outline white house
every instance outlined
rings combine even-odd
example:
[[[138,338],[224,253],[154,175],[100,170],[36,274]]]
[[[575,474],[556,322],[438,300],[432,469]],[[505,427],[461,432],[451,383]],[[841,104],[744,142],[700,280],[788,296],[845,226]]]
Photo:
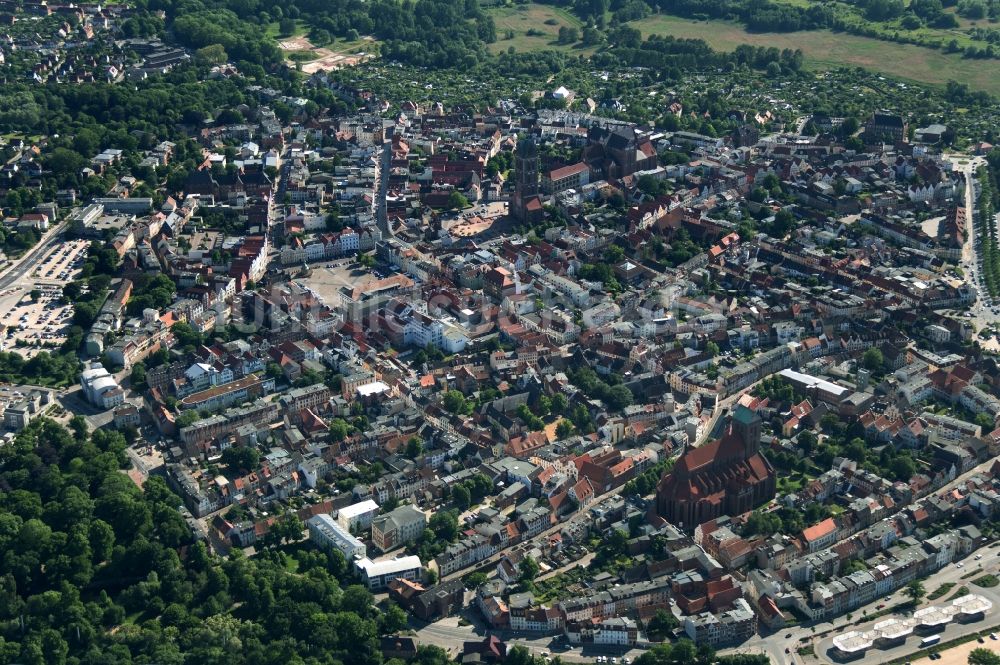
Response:
[[[338,511],[337,520],[345,529],[352,531],[359,529],[366,529],[370,527],[374,518],[378,512],[380,506],[374,501],[370,499],[344,507]]]

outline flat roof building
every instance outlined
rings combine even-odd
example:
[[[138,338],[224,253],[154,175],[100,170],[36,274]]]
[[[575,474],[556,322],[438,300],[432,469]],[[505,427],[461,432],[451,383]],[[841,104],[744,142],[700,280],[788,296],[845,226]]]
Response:
[[[418,556],[403,556],[391,560],[375,562],[366,557],[359,560],[356,565],[369,589],[374,591],[385,588],[392,579],[400,579],[415,580],[420,578],[422,564]]]
[[[349,561],[366,556],[366,546],[359,540],[353,536],[329,515],[325,514],[320,514],[309,519],[307,524],[311,540],[323,549],[327,550],[338,549],[345,557]]]
[[[338,511],[337,520],[344,528],[350,531],[357,529],[366,529],[370,527],[374,518],[378,512],[379,506],[375,501],[368,499],[342,508]]]

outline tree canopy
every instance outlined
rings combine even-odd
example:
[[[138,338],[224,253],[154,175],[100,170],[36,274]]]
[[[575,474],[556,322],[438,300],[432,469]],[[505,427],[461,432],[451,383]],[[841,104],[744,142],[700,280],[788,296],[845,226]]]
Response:
[[[181,503],[161,478],[152,475],[141,488],[121,471],[129,464],[123,435],[99,429],[88,436],[84,427],[74,433],[45,418],[31,422],[0,454],[0,598],[0,663],[38,665],[125,663],[209,663],[223,665],[267,665],[308,664],[381,665],[377,636],[399,628],[399,612],[377,610],[366,588],[351,585],[343,559],[311,549],[297,552],[296,573],[285,565],[286,552],[270,549],[250,560],[237,551],[226,561],[211,555],[203,542],[196,541],[178,509]],[[302,523],[290,518],[279,540],[297,539]]]

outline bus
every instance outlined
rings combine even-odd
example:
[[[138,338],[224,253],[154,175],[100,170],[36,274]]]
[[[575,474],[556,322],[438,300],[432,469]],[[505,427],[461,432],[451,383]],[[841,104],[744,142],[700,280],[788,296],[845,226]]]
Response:
[[[940,633],[935,635],[929,636],[922,639],[920,645],[921,648],[925,648],[939,643],[941,639]]]

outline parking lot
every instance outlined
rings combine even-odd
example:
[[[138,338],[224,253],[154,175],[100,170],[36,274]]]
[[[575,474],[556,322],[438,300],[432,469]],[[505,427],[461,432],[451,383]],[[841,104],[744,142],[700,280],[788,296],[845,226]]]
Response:
[[[64,305],[59,303],[64,285],[78,277],[86,257],[88,242],[84,240],[71,240],[56,245],[41,258],[29,274],[24,275],[17,285],[0,293],[0,350],[16,352],[29,359],[43,349],[57,348],[64,342],[73,314],[72,303]],[[32,292],[37,292],[37,299],[32,297]]]
[[[327,305],[334,306],[341,301],[340,289],[346,287],[352,289],[381,278],[381,274],[371,271],[359,265],[353,257],[333,261],[311,264],[310,276],[295,278],[296,282],[312,290]]]
[[[33,299],[30,292],[23,295],[20,300],[0,316],[0,323],[4,328],[2,339],[0,345],[5,351],[16,351],[28,359],[47,347],[58,347],[64,342],[72,319],[73,309],[72,304],[60,304],[61,290],[59,286],[37,282],[33,289],[39,293],[37,300]]]
[[[37,281],[61,285],[73,280],[77,277],[87,254],[88,240],[69,240],[54,247],[41,261],[32,274],[32,278]]]

